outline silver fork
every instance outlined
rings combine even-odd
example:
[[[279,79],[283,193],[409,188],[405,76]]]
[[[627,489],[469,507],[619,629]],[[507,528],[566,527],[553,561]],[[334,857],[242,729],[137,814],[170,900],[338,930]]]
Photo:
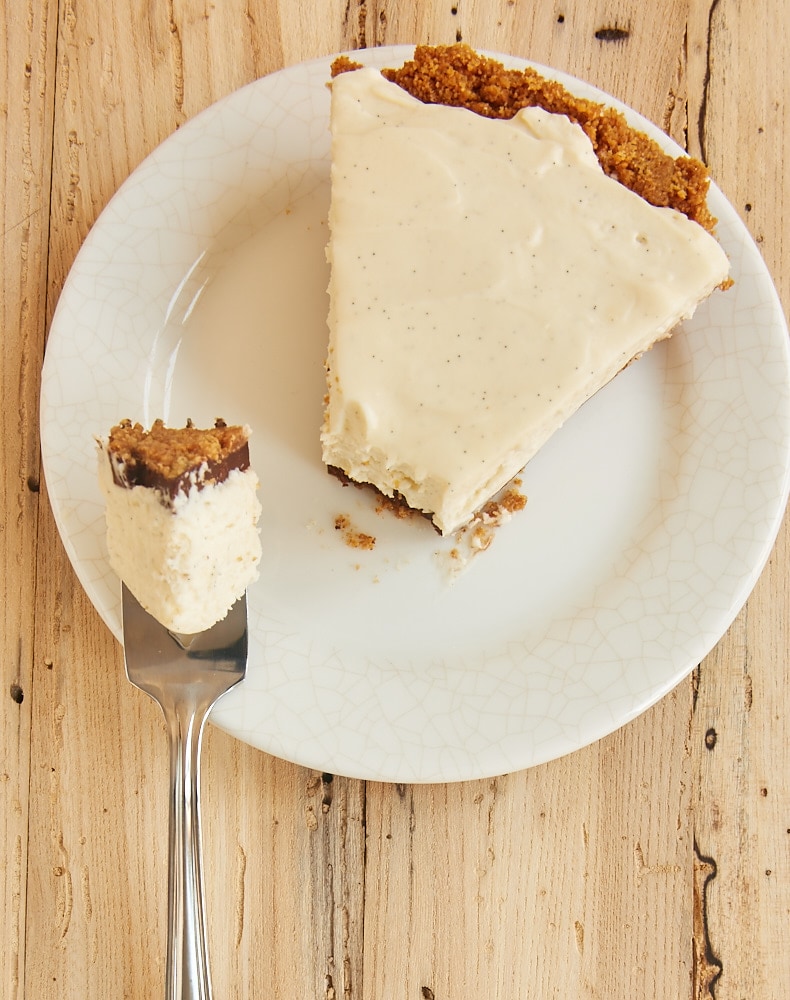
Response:
[[[218,699],[245,677],[247,657],[247,617],[246,594],[235,604],[225,619],[203,633],[187,636],[171,633],[143,609],[124,584],[122,588],[124,651],[128,680],[160,704],[167,724],[170,753],[170,778],[166,1000],[211,1000],[211,994],[203,889],[199,799],[201,742],[204,725],[210,711]]]

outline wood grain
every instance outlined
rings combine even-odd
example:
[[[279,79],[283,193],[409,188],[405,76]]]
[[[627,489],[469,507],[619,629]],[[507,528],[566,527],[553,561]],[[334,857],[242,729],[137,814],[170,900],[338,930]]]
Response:
[[[790,990],[790,965],[768,958],[785,949],[790,907],[790,731],[787,710],[790,592],[788,588],[788,531],[786,523],[767,567],[747,605],[719,646],[698,670],[691,734],[694,768],[694,838],[707,882],[700,904],[707,929],[707,958],[701,959],[696,997],[732,1000],[744,997],[781,997]],[[748,9],[720,0],[697,12],[697,78],[705,67],[695,121],[694,146],[707,160],[715,177],[744,220],[770,268],[784,302],[790,302],[787,235],[784,209],[788,187],[783,163],[788,148],[784,111],[790,97],[790,78],[785,65],[788,37],[787,17],[775,3],[762,3]]]
[[[40,478],[38,454],[37,405],[40,366],[45,334],[45,282],[49,220],[51,146],[53,133],[54,27],[48,8],[31,2],[17,4],[7,17],[1,71],[3,116],[0,185],[3,225],[1,268],[3,278],[0,380],[3,404],[0,408],[0,440],[3,446],[0,467],[0,559],[3,593],[0,615],[0,673],[3,710],[0,715],[0,827],[3,849],[0,865],[0,897],[4,945],[0,953],[0,991],[11,1000],[18,1000],[24,987],[26,874],[28,865],[28,785],[31,744],[31,707],[36,584],[37,518]]]
[[[472,996],[519,997],[528,983],[540,984],[539,996],[683,996],[690,978],[691,900],[681,891],[690,870],[692,848],[687,838],[688,790],[687,759],[680,755],[662,759],[656,736],[684,745],[688,700],[679,690],[629,728],[562,761],[496,779],[449,786],[369,786],[367,795],[368,861],[365,922],[372,925],[364,953],[367,996],[451,996],[462,988]],[[663,810],[650,811],[649,803],[664,802]]]
[[[124,680],[119,650],[76,581],[58,537],[39,472],[37,400],[45,334],[65,278],[83,239],[116,188],[154,147],[202,108],[247,82],[284,65],[343,49],[416,41],[469,44],[531,58],[584,78],[632,105],[709,162],[717,181],[740,212],[772,271],[783,303],[790,303],[790,269],[786,233],[789,79],[786,68],[790,0],[661,0],[653,5],[621,0],[527,3],[522,0],[332,0],[320,5],[288,0],[109,0],[102,4],[22,0],[5,5],[2,74],[3,237],[0,579],[3,595],[0,647],[2,682],[0,797],[2,924],[0,995],[11,1000],[138,998],[162,995],[164,977],[167,756],[163,725],[156,706]],[[205,741],[203,805],[214,995],[434,1000],[455,996],[497,998],[691,997],[695,1000],[779,1000],[790,994],[790,758],[787,715],[790,538],[785,526],[756,589],[729,632],[691,678],[637,720],[593,746],[533,770],[455,785],[402,786],[367,783],[312,771],[268,757],[210,727]]]

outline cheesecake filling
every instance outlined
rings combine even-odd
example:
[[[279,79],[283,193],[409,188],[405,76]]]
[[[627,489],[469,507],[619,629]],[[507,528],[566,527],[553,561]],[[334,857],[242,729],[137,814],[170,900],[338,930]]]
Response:
[[[331,267],[326,413],[322,434],[323,461],[357,482],[367,483],[429,515],[443,535],[457,530],[495,492],[507,483],[579,406],[635,358],[665,336],[728,276],[728,259],[717,242],[704,228],[672,209],[654,207],[602,171],[586,133],[564,116],[529,107],[508,120],[487,119],[461,108],[423,104],[370,68],[337,75],[332,84],[332,192],[328,257]]]

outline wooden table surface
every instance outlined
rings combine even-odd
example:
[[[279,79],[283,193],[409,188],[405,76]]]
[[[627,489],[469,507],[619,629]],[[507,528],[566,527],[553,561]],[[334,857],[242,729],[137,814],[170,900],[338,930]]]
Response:
[[[2,522],[2,681],[0,995],[8,1000],[150,998],[164,995],[167,745],[158,708],[124,680],[120,650],[76,581],[52,520],[39,456],[38,395],[47,331],[66,275],[88,230],[118,186],[153,148],[197,112],[240,86],[281,67],[334,51],[406,42],[454,42],[516,54],[571,72],[631,104],[703,159],[757,241],[786,309],[790,299],[788,72],[790,0],[534,0],[409,0],[216,0],[6,0],[2,54]],[[790,997],[790,810],[787,628],[790,621],[790,537],[785,526],[755,590],[728,633],[692,676],[636,721],[595,745],[531,770],[468,783],[403,786],[332,777],[271,758],[210,727],[204,745],[204,831],[213,977],[216,998],[632,998],[766,1000]]]

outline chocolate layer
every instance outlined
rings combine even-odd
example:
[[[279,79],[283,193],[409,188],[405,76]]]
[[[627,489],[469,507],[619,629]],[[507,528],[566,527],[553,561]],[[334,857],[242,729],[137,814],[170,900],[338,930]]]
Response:
[[[204,460],[175,477],[167,477],[158,470],[147,466],[144,462],[132,460],[121,465],[115,461],[111,462],[114,482],[125,489],[141,486],[157,490],[172,500],[180,493],[188,493],[193,486],[199,489],[225,481],[233,470],[245,471],[250,466],[249,445],[245,442],[241,447],[218,460]]]
[[[332,465],[325,466],[329,474],[336,478],[345,486],[351,485],[359,489],[365,489],[379,496],[389,507],[416,515],[430,521],[435,531],[440,532],[432,520],[431,514],[410,506],[404,496],[395,490],[391,497],[384,493],[377,487],[370,483],[361,483],[351,478],[339,467]]]

